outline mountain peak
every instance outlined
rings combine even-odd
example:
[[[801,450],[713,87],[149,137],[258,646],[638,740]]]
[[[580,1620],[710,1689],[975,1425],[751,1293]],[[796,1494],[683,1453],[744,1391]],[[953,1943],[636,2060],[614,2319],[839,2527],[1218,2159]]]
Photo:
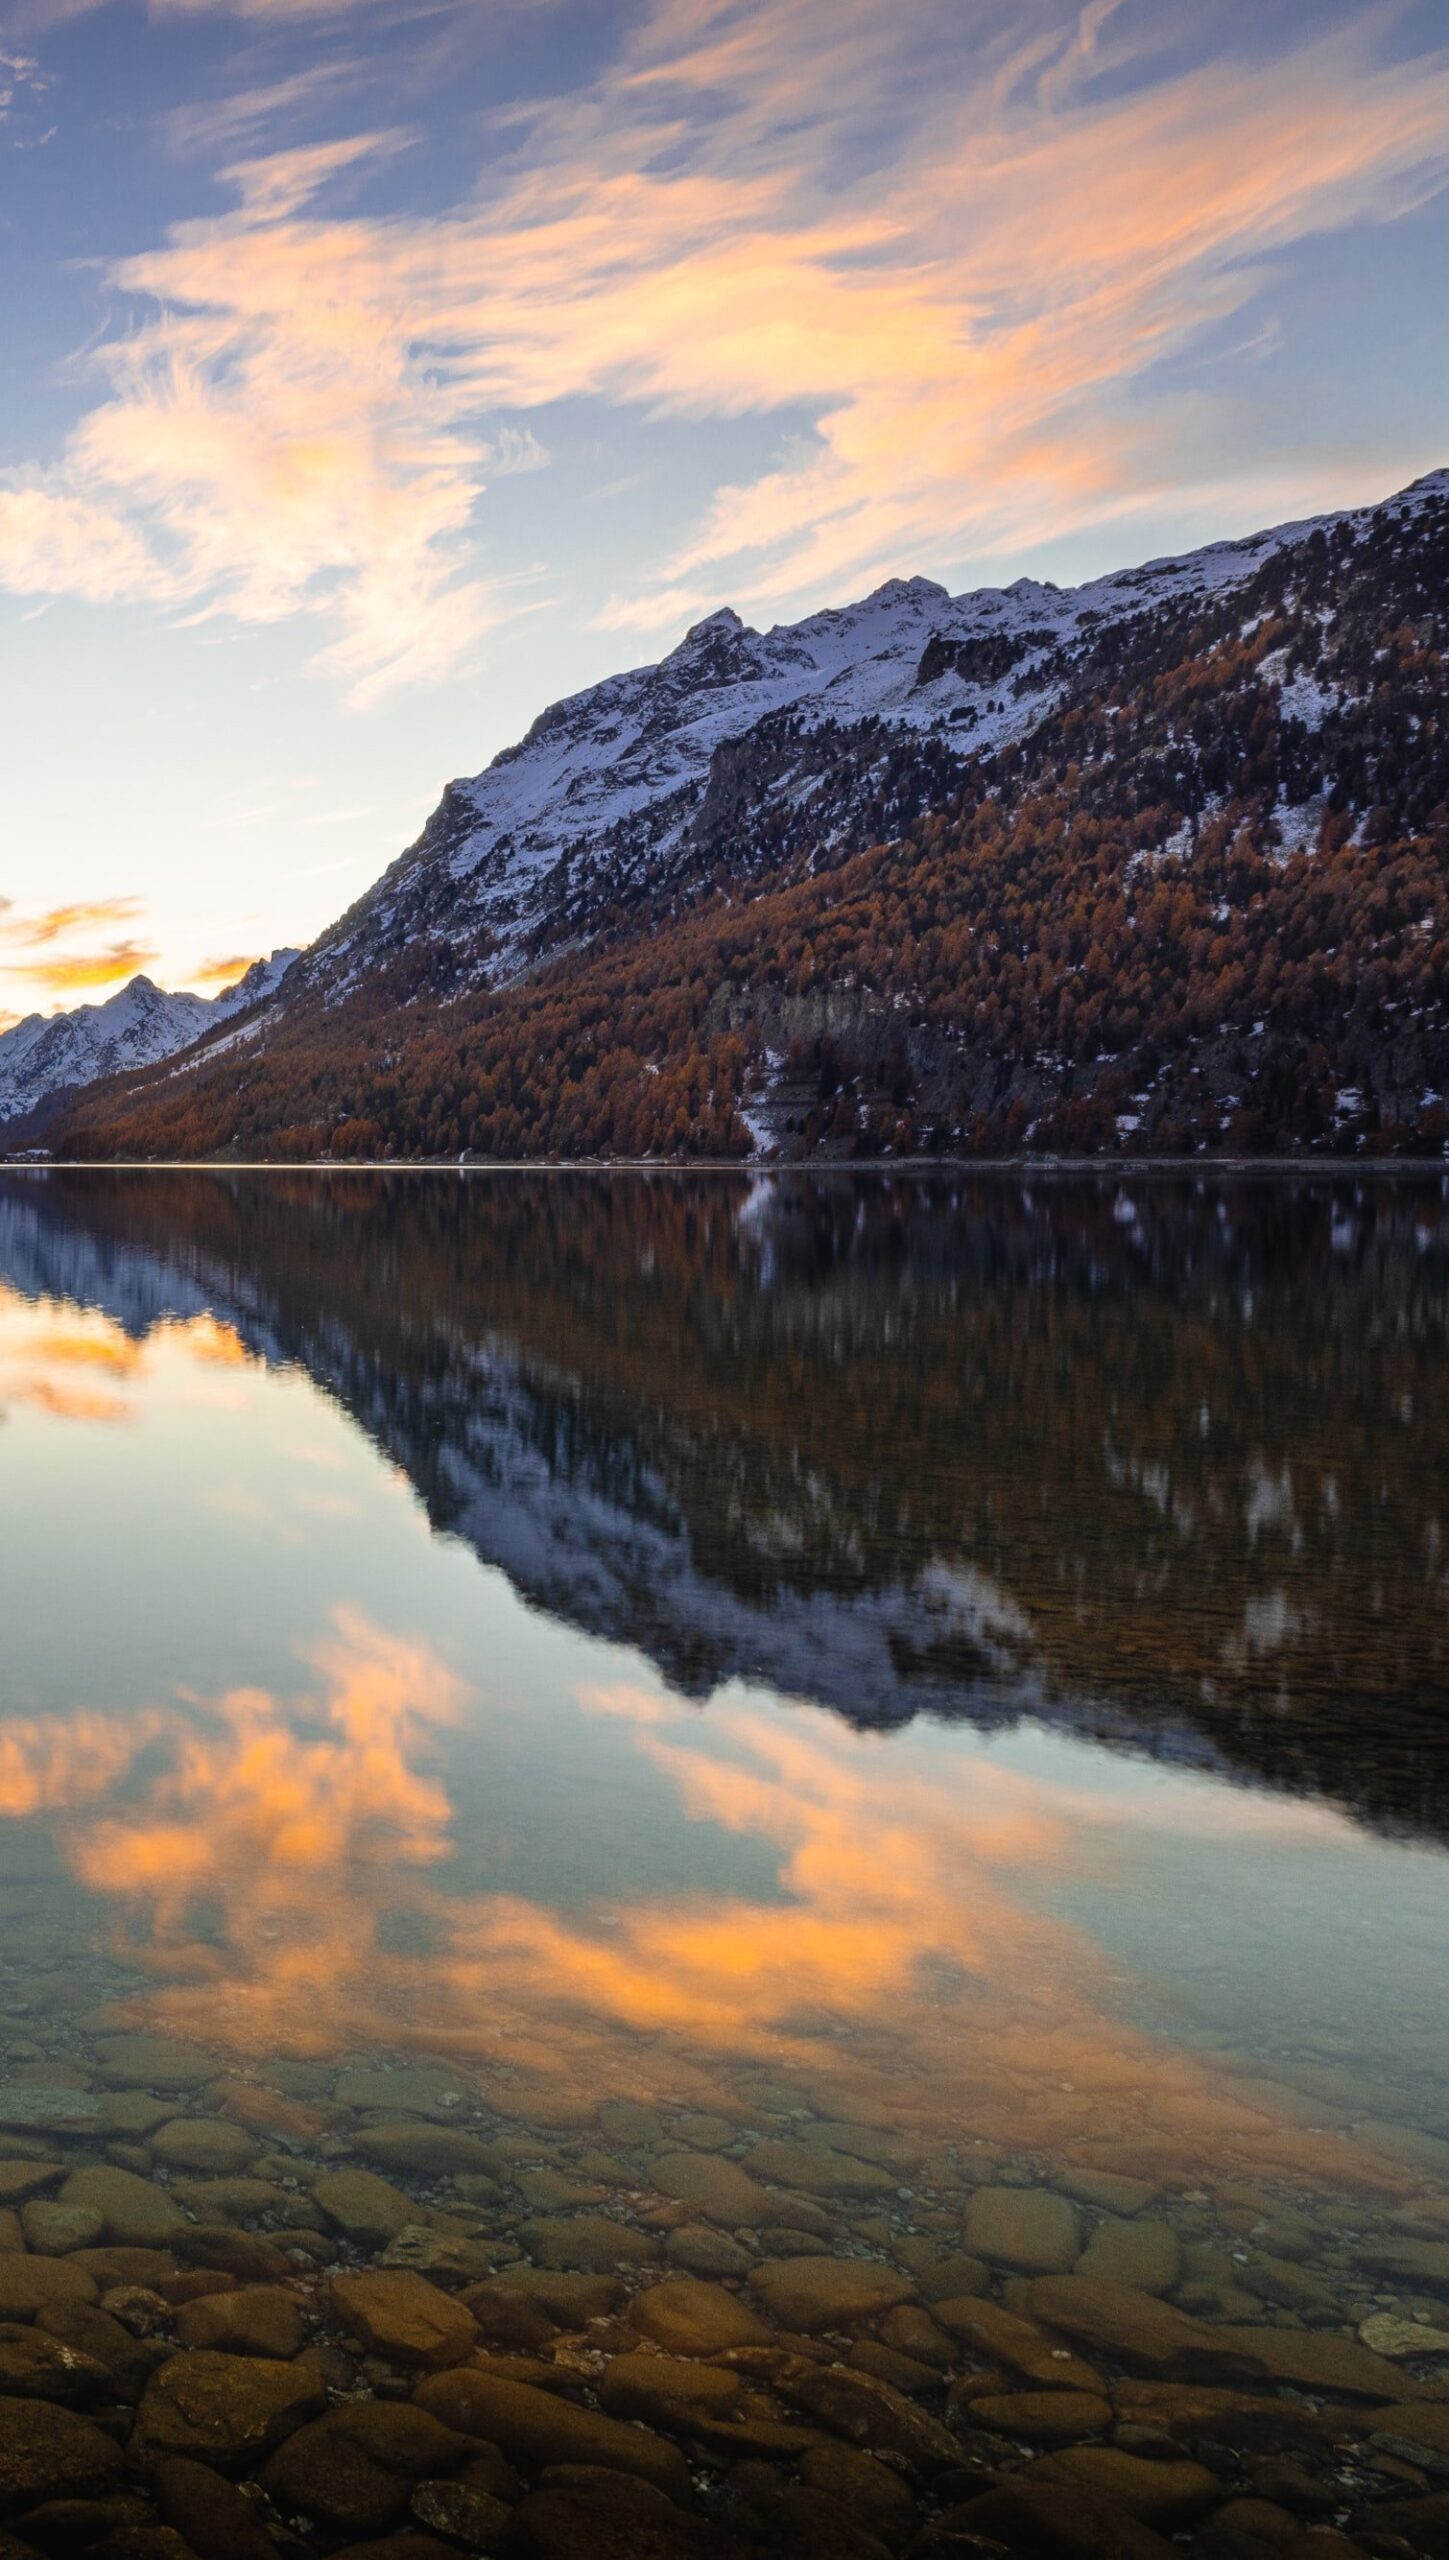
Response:
[[[674,664],[753,635],[741,617],[732,607],[724,606],[699,620],[689,628],[665,663]]]

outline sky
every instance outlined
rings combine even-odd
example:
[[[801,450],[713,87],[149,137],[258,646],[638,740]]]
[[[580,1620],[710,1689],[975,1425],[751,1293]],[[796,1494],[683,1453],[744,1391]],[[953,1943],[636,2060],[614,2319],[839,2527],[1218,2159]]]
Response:
[[[727,602],[763,627],[918,572],[958,590],[1029,574],[1059,581],[1386,493],[1449,461],[1449,16],[1444,0],[342,0],[0,0],[0,1019],[107,996],[136,971],[211,992],[260,953],[319,933],[419,831],[449,777],[476,772],[552,699],[672,647],[691,621]]]

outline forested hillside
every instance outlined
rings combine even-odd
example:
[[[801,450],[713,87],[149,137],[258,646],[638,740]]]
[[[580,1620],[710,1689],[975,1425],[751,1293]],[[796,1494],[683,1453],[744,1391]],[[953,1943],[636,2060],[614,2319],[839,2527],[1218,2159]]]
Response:
[[[1379,509],[1243,548],[1231,572],[1116,581],[1110,609],[1022,610],[992,638],[926,637],[914,680],[935,705],[929,722],[876,710],[851,723],[779,707],[713,747],[687,816],[666,839],[655,811],[647,858],[626,859],[616,821],[606,857],[554,863],[502,968],[484,966],[501,928],[471,925],[471,976],[440,968],[459,834],[389,876],[385,922],[343,919],[326,961],[249,1043],[83,1094],[47,1136],[68,1156],[686,1156],[1298,1151],[1441,1154],[1449,1088],[1449,755],[1444,659],[1449,605],[1449,474]]]

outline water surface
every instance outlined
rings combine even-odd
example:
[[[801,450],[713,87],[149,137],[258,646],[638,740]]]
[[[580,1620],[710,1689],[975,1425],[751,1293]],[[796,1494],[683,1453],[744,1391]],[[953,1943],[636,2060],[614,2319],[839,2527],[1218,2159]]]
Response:
[[[1126,2174],[1155,2191],[1189,2258],[1175,2298],[1206,2317],[1354,2331],[1374,2310],[1449,2319],[1437,2282],[1383,2272],[1384,2234],[1449,2241],[1447,1746],[1449,1205],[1437,1183],[344,1176],[49,1173],[0,1178],[1,2073],[32,2087],[59,2063],[84,2080],[101,2037],[134,2028],[193,2041],[242,2074],[423,2060],[455,2070],[493,2123],[552,2130],[554,2167],[586,2175],[606,2211],[652,2230],[648,2146],[600,2158],[596,2107],[642,2101],[669,2128],[704,2110],[745,2164],[756,2143],[854,2123],[901,2138],[897,2184],[817,2200],[804,2242],[874,2259],[958,2237],[974,2186]],[[415,2191],[503,2258],[528,2245],[526,2196]],[[1299,2298],[1251,2230],[1301,2228]]]

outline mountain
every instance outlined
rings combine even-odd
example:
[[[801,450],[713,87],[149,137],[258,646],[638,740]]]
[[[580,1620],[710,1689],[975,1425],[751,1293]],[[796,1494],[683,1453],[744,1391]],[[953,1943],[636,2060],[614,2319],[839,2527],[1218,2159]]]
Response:
[[[35,1111],[53,1095],[168,1059],[201,1037],[275,995],[298,952],[284,949],[256,962],[230,987],[210,1001],[189,992],[166,993],[140,973],[108,1000],[48,1016],[31,1014],[0,1035],[0,1123],[15,1121]]]
[[[556,704],[479,776],[450,785],[418,841],[300,961],[278,1003],[217,1055],[203,1043],[181,1073],[109,1086],[60,1117],[57,1143],[73,1153],[480,1156],[1312,1150],[1443,1152],[1449,1079],[1449,471],[1372,508],[1285,527],[1064,590],[1029,581],[955,598],[923,578],[890,582],[860,604],[760,635],[727,611],[698,624],[669,657]]]

